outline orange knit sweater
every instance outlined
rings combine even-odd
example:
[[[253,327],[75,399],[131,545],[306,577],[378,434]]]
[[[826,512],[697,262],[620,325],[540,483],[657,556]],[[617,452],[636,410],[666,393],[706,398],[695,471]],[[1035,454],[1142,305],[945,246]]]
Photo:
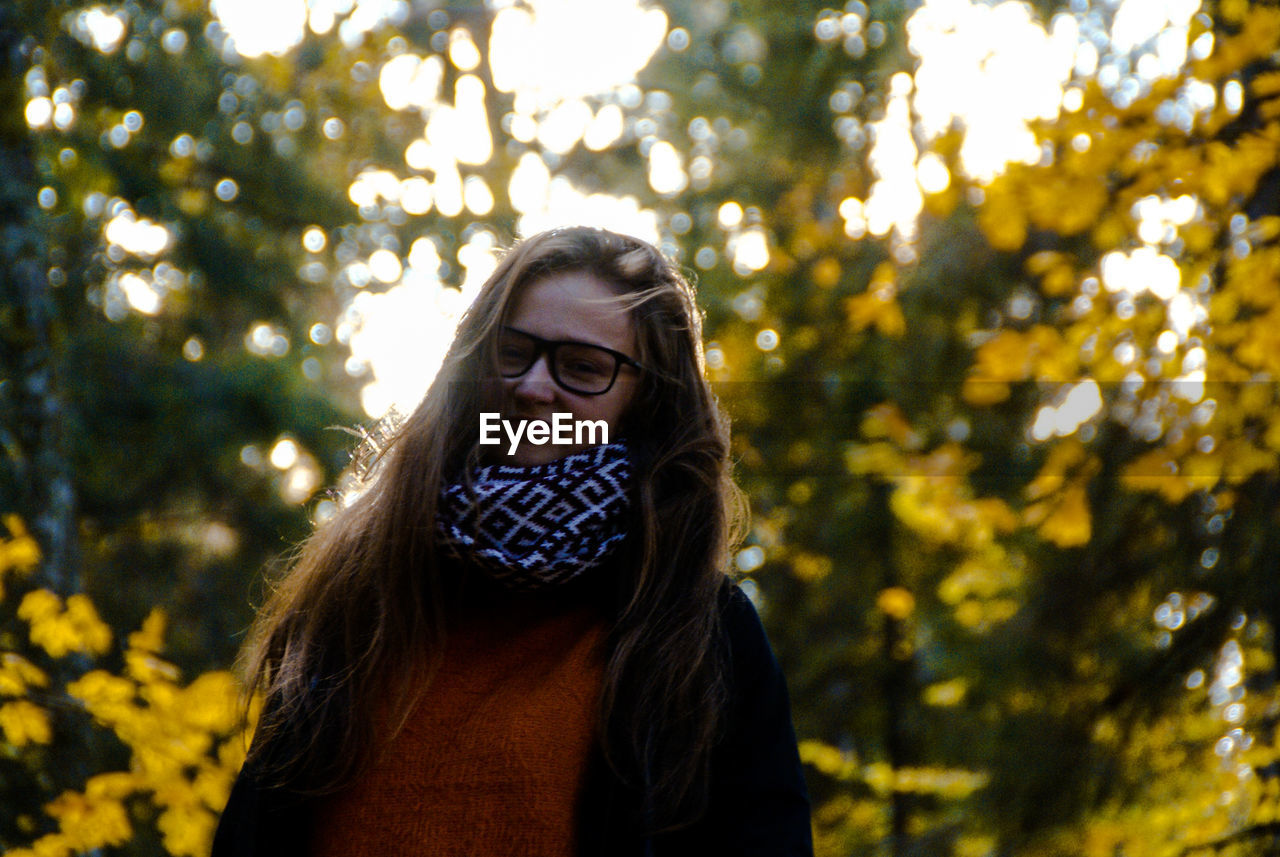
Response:
[[[605,626],[597,610],[584,606],[555,606],[535,596],[463,613],[448,633],[443,664],[407,722],[381,755],[351,788],[323,802],[317,811],[312,857],[396,857],[421,854],[433,857],[568,857],[575,854],[576,807],[595,733],[596,708],[602,676]]]

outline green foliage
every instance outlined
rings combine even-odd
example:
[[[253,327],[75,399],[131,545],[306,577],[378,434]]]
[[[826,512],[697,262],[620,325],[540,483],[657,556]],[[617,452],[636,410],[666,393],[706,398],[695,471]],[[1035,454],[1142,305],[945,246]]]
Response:
[[[92,602],[114,628],[140,626],[157,602],[174,618],[176,662],[200,670],[228,663],[258,570],[303,534],[345,465],[344,446],[369,369],[347,358],[363,300],[410,281],[453,301],[484,275],[492,248],[539,222],[543,200],[568,188],[631,200],[587,209],[596,220],[643,208],[656,239],[696,275],[707,311],[708,369],[734,419],[737,472],[754,505],[753,533],[735,563],[756,594],[789,678],[813,796],[819,854],[1267,854],[1277,834],[1276,630],[1280,625],[1276,386],[1280,300],[1279,18],[1271,4],[1229,0],[1203,9],[1171,37],[1192,46],[1186,63],[1148,74],[1154,42],[1116,48],[1116,4],[999,4],[1028,37],[1071,24],[1093,40],[1096,63],[1069,62],[1059,103],[1027,127],[1036,157],[1019,157],[989,175],[968,174],[979,119],[931,128],[919,7],[901,3],[666,2],[667,38],[635,83],[558,102],[499,75],[490,43],[496,16],[524,14],[503,4],[413,3],[380,22],[345,13],[280,56],[239,57],[201,2],[101,6],[124,23],[118,45],[98,46],[75,25],[87,4],[23,0],[0,17],[11,73],[3,86],[4,291],[0,295],[0,435],[5,451],[0,508],[19,510],[44,548],[28,618],[62,621]],[[66,746],[96,747],[59,788],[83,793],[92,773],[121,764],[121,746],[95,739],[83,721],[65,726]],[[889,221],[876,212],[890,177],[889,153],[906,165],[921,211]],[[42,736],[37,714],[20,706],[1,719],[10,745]],[[382,81],[387,68],[419,74],[409,96]],[[67,688],[90,669],[71,663],[49,681]],[[130,240],[111,238],[110,223],[153,228]]]

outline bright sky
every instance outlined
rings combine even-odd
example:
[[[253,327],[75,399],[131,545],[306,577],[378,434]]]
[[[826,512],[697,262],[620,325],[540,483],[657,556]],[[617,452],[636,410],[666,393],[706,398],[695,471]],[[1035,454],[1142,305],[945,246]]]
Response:
[[[902,73],[892,78],[885,118],[876,124],[869,162],[879,179],[866,200],[849,200],[844,208],[852,232],[891,235],[902,242],[901,261],[911,261],[911,243],[922,204],[922,193],[945,189],[951,180],[939,158],[917,155],[916,134],[927,144],[959,121],[965,129],[959,160],[969,178],[988,181],[1012,162],[1037,163],[1042,153],[1029,124],[1036,120],[1052,120],[1081,106],[1080,80],[1094,77],[1118,99],[1132,101],[1148,91],[1156,79],[1178,75],[1191,51],[1204,56],[1213,42],[1189,45],[1190,22],[1201,0],[1117,0],[1110,23],[1080,0],[1071,3],[1072,13],[1060,12],[1046,26],[1035,20],[1030,5],[1014,0],[987,4],[970,0],[926,0],[907,22],[908,48],[920,61],[913,77]],[[1179,97],[1179,106],[1189,117],[1213,105],[1203,101],[1204,90],[1191,88]]]
[[[1012,161],[1036,162],[1042,155],[1028,124],[1079,108],[1082,80],[1096,79],[1119,104],[1141,97],[1157,79],[1178,74],[1189,56],[1205,56],[1213,49],[1211,34],[1190,42],[1190,24],[1201,0],[1102,0],[1111,14],[1101,14],[1080,0],[1042,25],[1026,3],[925,0],[907,21],[908,48],[920,61],[915,75],[898,74],[889,83],[884,117],[872,124],[869,163],[877,178],[865,200],[850,197],[839,206],[849,237],[887,236],[900,263],[915,260],[916,223],[925,194],[945,189],[952,179],[942,160],[922,149],[956,121],[965,127],[959,165],[969,177],[987,181]],[[382,65],[378,84],[389,108],[423,115],[423,136],[409,145],[399,168],[366,171],[353,182],[348,193],[357,206],[396,201],[407,214],[488,215],[501,193],[520,214],[517,232],[525,235],[564,223],[594,223],[657,241],[657,218],[634,199],[582,193],[532,151],[524,155],[506,187],[491,187],[471,169],[490,159],[494,134],[488,123],[478,47],[464,27],[453,28],[445,56],[404,52]],[[667,37],[666,14],[626,0],[497,0],[489,54],[495,87],[515,95],[510,134],[549,153],[605,149],[624,133],[623,107],[638,107],[643,96],[633,79]],[[459,315],[494,264],[497,236],[479,230],[458,255],[465,277],[462,292],[443,286],[437,248],[424,236],[403,260],[385,249],[350,264],[346,273],[353,283],[382,283],[386,291],[360,293],[336,327],[337,338],[352,348],[351,369],[371,371],[363,405],[370,415],[413,408],[436,371]],[[209,0],[230,39],[224,47],[246,56],[288,53],[309,29],[353,45],[384,22],[401,23],[410,14],[408,0]],[[1204,308],[1189,296],[1166,249],[1168,229],[1196,215],[1198,200],[1149,198],[1135,212],[1145,246],[1105,259],[1101,283],[1119,302],[1147,291],[1167,303],[1169,324],[1158,347],[1171,354],[1203,321]],[[731,201],[719,213],[727,235],[726,256],[743,276],[765,267],[771,258],[766,230],[743,222],[741,207]],[[150,258],[169,245],[168,231],[122,207],[107,223],[108,242]],[[650,185],[659,195],[681,192],[690,180],[682,153],[672,143],[655,139],[647,148]],[[108,287],[119,306],[153,314],[162,308],[166,284],[146,271],[118,275]],[[1084,387],[1041,416],[1036,434],[1070,434],[1101,404],[1093,388]],[[67,126],[74,121],[73,99],[30,80],[26,118],[31,127]],[[119,49],[127,21],[95,7],[74,22],[73,34],[107,54]],[[1195,116],[1215,105],[1214,88],[1192,81],[1179,94],[1170,120],[1188,130]],[[815,25],[819,39],[860,31],[866,23],[851,13]],[[134,111],[110,135],[114,145],[125,146],[144,120]],[[446,62],[460,72],[451,91],[443,89]],[[586,97],[611,93],[611,103],[594,109]],[[218,198],[232,199],[239,190],[230,182]],[[57,193],[45,188],[50,207]]]
[[[951,181],[946,166],[934,154],[919,155],[916,142],[927,144],[959,122],[965,131],[958,159],[967,176],[987,182],[1012,162],[1037,163],[1043,156],[1029,123],[1054,119],[1081,106],[1083,81],[1094,78],[1120,107],[1146,94],[1157,79],[1179,75],[1189,56],[1204,57],[1212,50],[1212,34],[1190,40],[1190,25],[1201,0],[1117,0],[1111,18],[1090,10],[1087,0],[1076,0],[1044,26],[1035,19],[1029,5],[1013,0],[991,3],[962,0],[926,0],[907,22],[908,47],[920,62],[914,76],[898,73],[890,82],[885,118],[875,124],[869,163],[878,179],[865,200],[850,197],[839,206],[850,237],[888,236],[898,262],[915,261],[916,225],[925,193],[944,190]],[[1175,228],[1198,216],[1198,201],[1189,195],[1167,200],[1153,196],[1139,201],[1133,213],[1143,245],[1128,253],[1113,252],[1102,261],[1101,284],[1123,320],[1137,296],[1147,292],[1166,304],[1166,328],[1156,340],[1156,349],[1164,358],[1185,347],[1207,321],[1207,294],[1196,295],[1183,286],[1176,261],[1165,252],[1176,238]],[[1103,403],[1096,381],[1088,378],[1040,407],[1030,432],[1037,441],[1072,434],[1101,410]],[[1175,97],[1170,120],[1187,131],[1197,114],[1214,107],[1214,87],[1192,81]],[[1195,403],[1204,395],[1204,350],[1192,347],[1183,356],[1183,374],[1171,385],[1177,396]],[[1117,357],[1134,368],[1132,380],[1142,384],[1137,368],[1143,356],[1136,350]]]
[[[372,170],[359,175],[348,192],[357,206],[396,201],[408,214],[422,214],[434,208],[446,216],[489,214],[498,193],[506,193],[520,216],[516,229],[521,236],[568,223],[592,223],[658,241],[657,217],[633,199],[581,193],[566,178],[554,176],[541,157],[530,152],[521,159],[507,188],[492,188],[467,169],[488,162],[494,146],[485,108],[486,84],[473,72],[483,59],[469,33],[462,27],[452,30],[447,57],[404,52],[383,65],[378,82],[386,104],[394,110],[416,110],[426,117],[423,135],[406,149],[404,171]],[[516,95],[512,136],[552,152],[567,153],[579,144],[599,151],[623,134],[623,111],[612,103],[594,111],[584,98],[607,93],[638,103],[640,90],[631,83],[666,37],[667,18],[659,9],[641,10],[633,0],[534,0],[520,7],[508,4],[495,15],[490,44],[490,64],[495,88]],[[386,250],[358,262],[355,282],[382,281],[390,289],[359,294],[337,327],[338,338],[351,346],[354,364],[367,366],[372,378],[363,391],[363,407],[373,417],[392,409],[411,411],[435,375],[460,315],[494,266],[498,237],[479,230],[458,255],[466,276],[460,293],[441,282],[438,250],[426,237],[415,242],[405,264]],[[402,0],[311,0],[309,19],[304,0],[213,0],[214,10],[244,55],[287,51],[301,39],[305,25],[324,33],[333,26],[333,15],[355,10],[338,28],[344,41],[407,12]],[[684,175],[674,148],[651,176],[656,184],[680,182]],[[446,60],[461,72],[452,91],[443,90]],[[418,173],[429,169],[431,182]]]

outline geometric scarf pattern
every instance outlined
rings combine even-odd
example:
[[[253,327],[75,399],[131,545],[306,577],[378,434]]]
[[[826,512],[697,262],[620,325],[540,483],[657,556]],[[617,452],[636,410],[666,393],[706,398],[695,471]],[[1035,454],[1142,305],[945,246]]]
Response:
[[[447,555],[476,564],[506,588],[527,591],[565,583],[600,564],[624,539],[632,470],[630,455],[624,443],[615,443],[591,448],[548,463],[528,466],[492,465],[479,468],[470,483],[451,483],[442,490],[436,521],[437,533]]]

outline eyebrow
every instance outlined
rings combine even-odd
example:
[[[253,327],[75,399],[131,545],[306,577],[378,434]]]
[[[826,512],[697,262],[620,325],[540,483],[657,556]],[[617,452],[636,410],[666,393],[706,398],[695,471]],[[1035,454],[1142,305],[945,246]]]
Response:
[[[638,365],[638,360],[621,350],[609,346],[594,342],[576,339],[556,339],[540,336],[512,325],[502,325],[501,330],[509,330],[536,340],[553,344],[566,344],[583,345],[598,348],[622,357],[631,362]]]

